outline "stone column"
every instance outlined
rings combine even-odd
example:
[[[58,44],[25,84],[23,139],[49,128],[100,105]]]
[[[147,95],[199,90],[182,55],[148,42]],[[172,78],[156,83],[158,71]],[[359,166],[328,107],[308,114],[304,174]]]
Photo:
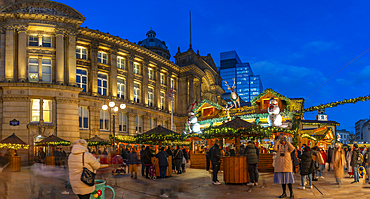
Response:
[[[148,61],[144,61],[143,64],[143,70],[142,77],[143,75],[142,86],[142,103],[146,105],[148,105],[148,67],[149,63]]]
[[[172,72],[169,72],[167,78],[166,77],[167,92],[170,92],[171,90],[171,80]],[[172,99],[173,98],[169,97],[167,98],[166,99],[166,103],[167,109],[170,113],[171,111],[172,103]]]
[[[126,82],[127,84],[127,92],[128,98],[130,102],[134,102],[134,79],[133,68],[134,56],[130,54],[128,57],[128,65],[127,63],[128,69],[128,77]]]
[[[43,98],[41,98],[40,101],[40,121],[43,121]]]
[[[188,106],[189,105],[194,102],[195,97],[193,96],[195,96],[194,93],[195,95],[194,90],[194,77],[190,76],[188,82],[189,80],[189,102]]]
[[[113,98],[116,98],[117,96],[117,48],[113,48],[111,51],[111,65],[110,82],[110,93]]]
[[[64,84],[64,44],[64,31],[60,29],[57,29],[56,32],[56,83],[62,85]]]
[[[76,79],[76,32],[73,31],[69,33],[68,42],[68,51],[67,56],[68,60],[67,64],[68,64],[67,68],[68,72],[68,78],[67,76],[69,86],[77,86]]]
[[[22,26],[18,29],[18,81],[22,82],[26,82],[27,78],[27,59],[26,54],[27,36],[26,31],[27,31],[26,27]]]
[[[6,28],[6,42],[5,61],[5,81],[10,82],[14,81],[14,28],[13,26],[9,26],[7,27]]]
[[[42,82],[42,57],[44,56],[40,55],[38,57],[38,69],[39,79],[38,77],[39,82]]]
[[[91,92],[92,96],[97,96],[98,94],[97,78],[98,74],[98,69],[97,56],[99,44],[98,42],[92,42],[91,45],[90,53],[89,54],[91,62],[91,70],[88,76],[89,76],[89,88]]]
[[[185,77],[180,77],[178,81],[178,91],[177,89],[178,96],[177,94],[178,102],[178,109],[177,109],[179,114],[183,114],[182,115],[187,113],[188,105],[189,104],[188,97],[188,85],[187,78]]]
[[[196,89],[197,95],[197,101],[198,103],[202,101],[201,94],[201,90],[202,80],[199,80],[199,84],[197,86],[197,91]]]
[[[158,108],[159,110],[161,109],[160,104],[160,90],[161,86],[160,81],[160,68],[157,68],[156,73],[156,85],[154,93],[154,106]]]
[[[1,37],[0,50],[0,82],[3,82],[5,79],[5,66],[6,44],[6,31],[4,29],[0,29],[1,33]]]
[[[127,124],[128,126],[127,131],[129,134],[130,135],[136,135],[136,116],[138,116],[134,113],[128,113],[127,116]]]

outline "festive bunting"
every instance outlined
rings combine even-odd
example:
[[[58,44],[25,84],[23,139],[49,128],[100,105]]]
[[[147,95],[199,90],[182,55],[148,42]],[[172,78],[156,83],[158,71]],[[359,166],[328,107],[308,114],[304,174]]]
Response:
[[[339,105],[343,105],[349,103],[350,103],[354,104],[360,101],[365,101],[370,100],[370,95],[366,95],[368,96],[357,97],[357,98],[346,99],[341,101],[333,102],[328,103],[319,105],[318,106],[314,106],[304,109],[303,112],[307,112],[314,111],[321,109],[330,108],[335,107]]]

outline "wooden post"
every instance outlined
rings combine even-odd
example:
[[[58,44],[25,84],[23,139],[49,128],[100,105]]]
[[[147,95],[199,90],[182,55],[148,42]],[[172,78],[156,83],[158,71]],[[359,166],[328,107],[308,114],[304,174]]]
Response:
[[[159,141],[159,151],[161,149],[162,145],[162,141]]]
[[[235,153],[237,154],[235,154],[238,158],[240,155],[240,136],[235,136],[235,145],[236,149]]]

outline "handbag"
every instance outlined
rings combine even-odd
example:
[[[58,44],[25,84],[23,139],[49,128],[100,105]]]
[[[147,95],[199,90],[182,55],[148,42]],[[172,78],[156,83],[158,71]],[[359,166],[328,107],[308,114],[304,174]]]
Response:
[[[81,176],[81,181],[87,185],[90,186],[94,186],[95,182],[95,176],[96,174],[85,167],[84,166],[84,154],[83,152],[82,160],[83,166],[83,170]]]

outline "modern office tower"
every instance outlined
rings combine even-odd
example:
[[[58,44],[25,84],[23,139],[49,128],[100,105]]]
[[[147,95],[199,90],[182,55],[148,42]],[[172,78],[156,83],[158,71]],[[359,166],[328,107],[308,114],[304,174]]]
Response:
[[[230,92],[225,82],[226,81],[231,88],[234,85],[233,78],[235,78],[236,91],[242,100],[246,102],[249,102],[261,92],[263,91],[262,81],[259,75],[254,75],[251,67],[249,63],[242,63],[236,51],[229,51],[220,53],[220,68],[219,68],[221,76],[224,82],[222,85],[225,92],[222,96],[225,100],[230,100]]]

